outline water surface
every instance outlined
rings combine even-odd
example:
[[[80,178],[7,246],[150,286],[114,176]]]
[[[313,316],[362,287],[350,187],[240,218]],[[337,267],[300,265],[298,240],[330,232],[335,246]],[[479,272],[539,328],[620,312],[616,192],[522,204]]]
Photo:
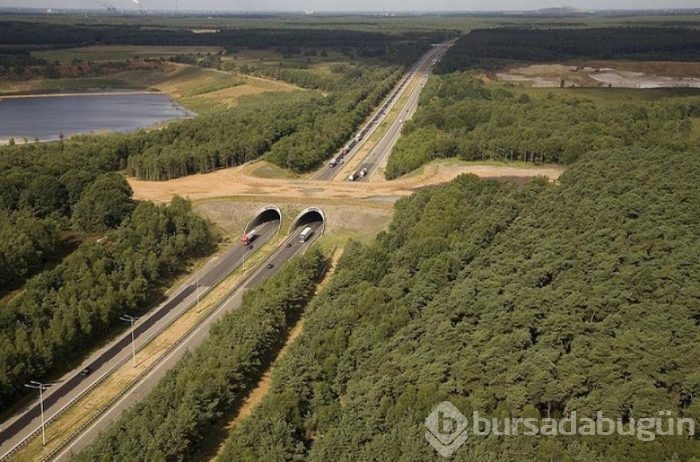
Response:
[[[26,137],[30,140],[49,140],[58,139],[61,133],[67,137],[74,134],[109,131],[126,132],[172,120],[194,115],[175,103],[166,94],[152,93],[116,93],[110,94],[59,95],[13,98],[0,98],[0,139],[14,138],[19,141]]]

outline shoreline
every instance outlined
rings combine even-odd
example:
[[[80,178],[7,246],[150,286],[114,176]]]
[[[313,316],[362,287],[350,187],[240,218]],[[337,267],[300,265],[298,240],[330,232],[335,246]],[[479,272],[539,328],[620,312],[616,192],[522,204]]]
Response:
[[[152,125],[132,129],[124,131],[107,129],[94,131],[78,131],[65,136],[66,141],[75,136],[86,135],[92,135],[96,136],[113,134],[118,133],[128,133],[139,130],[150,130],[162,128],[178,120],[189,119],[199,116],[196,112],[190,110],[183,106],[175,99],[169,93],[156,90],[135,90],[123,89],[124,90],[115,89],[114,91],[103,89],[92,91],[50,92],[38,93],[16,94],[0,95],[0,104],[5,99],[9,100],[57,97],[103,96],[127,96],[150,95],[164,95],[179,108],[183,115],[161,121]],[[8,136],[4,135],[0,137],[0,146],[6,146],[10,144],[10,139],[14,139],[16,145],[30,144],[38,142],[42,143],[59,141],[59,137],[53,137],[36,139],[28,137],[26,143],[23,136]]]
[[[56,92],[17,94],[0,94],[0,102],[4,99],[40,98],[49,97],[66,97],[89,96],[100,96],[123,95],[133,95],[156,94],[160,94],[169,95],[163,92],[152,90],[121,90],[109,91],[105,90],[91,91],[88,91],[81,92],[77,91],[65,92]]]

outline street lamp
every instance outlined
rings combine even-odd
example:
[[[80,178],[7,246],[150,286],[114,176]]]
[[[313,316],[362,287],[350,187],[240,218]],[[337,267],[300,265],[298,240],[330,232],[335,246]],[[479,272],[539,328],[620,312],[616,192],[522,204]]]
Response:
[[[43,396],[43,392],[48,386],[39,382],[35,381],[29,381],[29,383],[24,384],[25,387],[33,389],[38,389],[40,396],[41,421],[42,431],[42,437],[43,445],[46,446],[45,427],[44,413]]]
[[[135,322],[137,318],[126,314],[119,316],[119,319],[125,322],[129,322],[131,325],[131,333],[132,357],[133,367],[136,367],[135,352],[134,326],[134,322]]]

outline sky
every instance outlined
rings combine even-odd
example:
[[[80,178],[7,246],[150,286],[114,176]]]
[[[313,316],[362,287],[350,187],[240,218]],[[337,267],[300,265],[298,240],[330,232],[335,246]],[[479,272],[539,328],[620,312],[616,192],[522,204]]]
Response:
[[[337,0],[328,1],[320,0],[141,0],[146,9],[174,9],[176,1],[180,10],[262,11],[315,11],[319,12],[342,11],[464,11],[531,10],[550,7],[571,6],[583,9],[659,9],[682,8],[700,8],[700,0],[571,0],[567,2],[544,0],[364,0],[343,1]],[[98,9],[108,4],[120,9],[137,9],[136,0],[0,0],[0,7],[23,7],[59,9],[64,8],[77,8]]]

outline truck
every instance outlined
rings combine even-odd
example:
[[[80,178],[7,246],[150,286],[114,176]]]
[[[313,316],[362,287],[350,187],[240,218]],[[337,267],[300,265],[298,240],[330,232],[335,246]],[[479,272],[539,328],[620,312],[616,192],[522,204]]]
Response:
[[[252,229],[252,230],[242,236],[240,243],[244,246],[250,245],[254,239],[258,236],[258,233],[256,229]]]
[[[312,228],[307,226],[302,231],[299,236],[299,241],[303,243],[307,241],[309,237],[313,234],[313,230]]]

